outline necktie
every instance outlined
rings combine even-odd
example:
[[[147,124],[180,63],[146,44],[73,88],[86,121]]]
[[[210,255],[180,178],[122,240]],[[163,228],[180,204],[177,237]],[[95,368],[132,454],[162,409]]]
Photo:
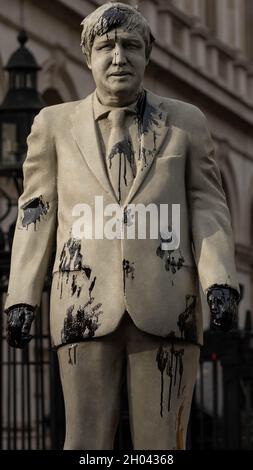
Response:
[[[110,133],[107,148],[107,165],[109,177],[119,203],[123,202],[128,193],[136,173],[136,167],[133,147],[126,123],[128,110],[125,108],[116,108],[111,110],[108,116],[108,120],[110,123]]]

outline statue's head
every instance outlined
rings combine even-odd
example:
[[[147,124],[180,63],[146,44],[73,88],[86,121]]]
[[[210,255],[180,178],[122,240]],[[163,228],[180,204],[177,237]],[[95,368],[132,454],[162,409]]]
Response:
[[[97,87],[98,95],[102,102],[118,105],[125,105],[135,100],[141,87],[145,69],[149,59],[154,39],[149,26],[146,20],[137,9],[119,2],[109,2],[97,9],[82,21],[83,28],[81,38],[81,44],[82,50],[86,58],[87,64],[92,72]]]

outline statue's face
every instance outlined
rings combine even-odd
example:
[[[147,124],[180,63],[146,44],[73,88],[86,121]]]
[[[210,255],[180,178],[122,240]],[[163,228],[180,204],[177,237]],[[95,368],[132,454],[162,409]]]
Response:
[[[118,27],[101,36],[96,36],[93,44],[90,61],[88,65],[92,72],[97,88],[98,94],[102,102],[106,103],[110,102],[124,105],[133,102],[136,98],[142,82],[146,66],[148,61],[145,54],[145,44],[143,39],[138,32],[128,31],[124,30],[124,27]]]

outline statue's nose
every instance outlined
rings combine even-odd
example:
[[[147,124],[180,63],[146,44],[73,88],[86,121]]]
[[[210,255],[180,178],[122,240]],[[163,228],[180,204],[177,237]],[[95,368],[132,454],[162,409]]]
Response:
[[[126,59],[125,52],[122,46],[116,44],[113,52],[113,64],[116,65],[123,65],[126,63]]]

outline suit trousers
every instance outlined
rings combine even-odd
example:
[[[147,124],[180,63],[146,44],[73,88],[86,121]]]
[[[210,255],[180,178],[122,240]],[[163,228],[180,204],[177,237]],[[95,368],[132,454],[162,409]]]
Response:
[[[177,342],[143,332],[136,327],[128,313],[126,311],[117,329],[110,334],[70,345],[64,345],[58,349],[58,354],[65,406],[66,424],[66,435],[64,449],[100,450],[113,449],[115,436],[120,418],[122,386],[126,373],[131,436],[134,449],[161,449],[166,450],[185,449],[186,434],[194,386],[197,374],[199,358],[199,346],[181,341]]]

